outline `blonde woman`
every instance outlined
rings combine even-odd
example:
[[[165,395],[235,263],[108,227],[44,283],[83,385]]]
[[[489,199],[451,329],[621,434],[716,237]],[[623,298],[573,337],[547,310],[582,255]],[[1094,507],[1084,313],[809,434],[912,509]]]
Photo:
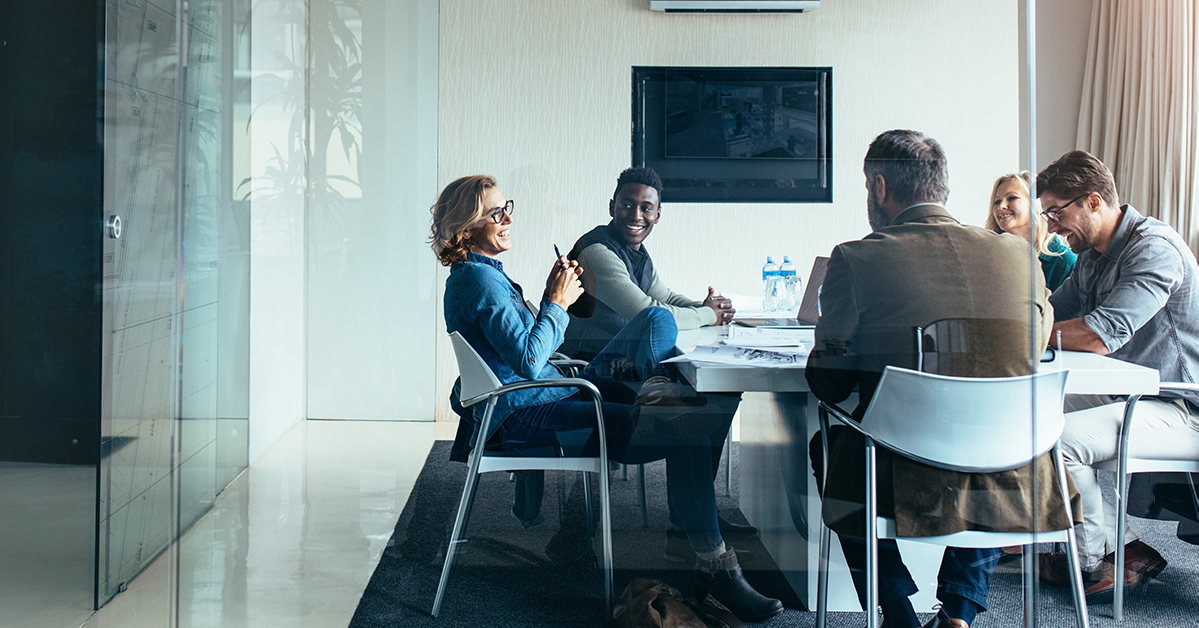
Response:
[[[1030,176],[1028,172],[1000,176],[992,187],[991,204],[985,227],[997,233],[1009,233],[1020,236],[1035,243],[1045,278],[1046,287],[1054,292],[1073,270],[1077,257],[1056,234],[1050,234],[1045,221],[1033,207],[1030,191]]]
[[[512,248],[513,201],[506,199],[491,176],[479,175],[457,179],[443,190],[432,210],[432,246],[442,264],[451,268],[444,295],[444,316],[448,332],[460,332],[503,384],[563,377],[547,361],[561,343],[569,320],[567,310],[582,294],[579,265],[563,256],[553,262],[536,316],[525,304],[523,291],[506,273],[497,256]],[[609,378],[616,362],[632,362],[641,380],[658,370],[658,363],[674,346],[678,332],[672,313],[660,307],[647,307],[630,320],[579,375],[596,383],[604,397],[603,408],[609,458],[631,465],[666,458],[667,494],[671,518],[680,521],[696,557],[693,579],[699,600],[709,593],[743,620],[759,621],[783,612],[781,601],[761,595],[745,580],[733,549],[725,545],[718,526],[712,466],[730,426],[739,396],[712,412],[712,418],[685,433],[659,433],[651,443],[630,443],[642,398],[633,399],[630,390]],[[577,455],[594,455],[598,448],[592,403],[569,388],[537,388],[514,391],[498,399],[489,433],[471,435],[471,446],[481,440],[516,455],[533,455],[542,450],[565,450]],[[540,489],[520,481],[513,514],[526,526],[539,522]],[[521,498],[522,489],[534,492]]]

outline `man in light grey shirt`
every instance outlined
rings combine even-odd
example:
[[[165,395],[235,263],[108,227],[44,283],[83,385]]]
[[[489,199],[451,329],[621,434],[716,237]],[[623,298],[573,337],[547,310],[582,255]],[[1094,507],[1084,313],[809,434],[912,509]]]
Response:
[[[662,188],[661,179],[652,168],[635,167],[624,170],[619,176],[613,196],[609,203],[610,223],[596,227],[578,239],[568,256],[584,270],[581,279],[585,293],[570,309],[571,318],[561,351],[576,358],[589,360],[604,347],[627,322],[647,307],[658,306],[670,311],[679,330],[730,323],[735,312],[729,299],[718,295],[711,286],[704,300],[698,301],[674,292],[661,280],[643,243],[661,217],[660,195]]]
[[[1195,382],[1199,369],[1199,268],[1192,252],[1178,233],[1164,223],[1141,215],[1129,205],[1120,206],[1112,174],[1104,164],[1085,151],[1071,151],[1049,166],[1037,176],[1037,195],[1051,231],[1063,236],[1079,257],[1073,273],[1050,298],[1063,349],[1097,353],[1159,370],[1163,382]],[[1092,465],[1115,458],[1124,409],[1123,399],[1099,396],[1068,396],[1066,424],[1061,443],[1063,456],[1082,497],[1084,521],[1075,529],[1079,532],[1081,566],[1091,582],[1086,590],[1089,603],[1110,602],[1114,590],[1115,508],[1103,499]],[[1189,394],[1142,399],[1136,407],[1130,439],[1130,455],[1161,459],[1192,459],[1199,455],[1199,395]],[[1133,585],[1160,572],[1167,565],[1163,556],[1127,531],[1125,583]],[[1042,556],[1042,579],[1057,584],[1068,582],[1061,555]]]

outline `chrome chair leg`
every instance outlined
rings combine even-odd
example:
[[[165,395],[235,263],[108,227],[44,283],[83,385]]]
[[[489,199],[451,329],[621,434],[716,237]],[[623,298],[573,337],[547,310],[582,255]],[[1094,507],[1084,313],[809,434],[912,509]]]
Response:
[[[866,557],[867,581],[866,604],[867,628],[879,628],[879,619],[877,610],[879,602],[878,579],[878,524],[877,501],[876,454],[874,442],[866,436],[866,465],[867,487],[866,519],[867,535]]]
[[[1076,620],[1080,628],[1089,628],[1088,608],[1086,603],[1077,550],[1077,543],[1073,528],[1066,529],[1067,543],[1066,552],[1072,592],[1076,610]],[[1066,512],[1071,512],[1067,485],[1065,466],[1059,449],[1055,447],[1053,451],[1057,470],[1059,488]]]
[[[829,556],[831,537],[831,529],[824,525],[822,520],[820,526],[820,538],[818,572],[817,609],[816,628],[826,628],[827,622],[827,609],[829,566]]]
[[[449,576],[460,543],[465,542],[462,538],[469,515],[477,487],[480,456],[472,456],[471,463],[465,483],[457,514],[449,542],[445,551],[445,556],[442,573],[440,579],[431,614],[434,618],[438,616],[443,599]]]
[[[610,480],[606,465],[599,474],[601,500],[601,513],[602,545],[605,585],[606,618],[610,619],[613,611],[613,559],[610,496]]]
[[[638,465],[638,494],[640,502],[641,518],[641,524],[643,528],[648,528],[647,501],[645,470],[645,464],[643,463]]]
[[[1077,546],[1074,533],[1071,529],[1067,530],[1068,540],[1067,558],[1070,571],[1071,584],[1076,610],[1076,620],[1080,628],[1089,628],[1088,610],[1080,570],[1079,560],[1077,556]]]
[[[593,516],[592,499],[589,474],[588,472],[581,472],[583,484],[585,508],[585,513],[588,536],[589,539],[594,539],[594,527]]]
[[[1036,545],[1023,545],[1022,550],[1021,562],[1022,568],[1022,592],[1024,628],[1032,628],[1036,627],[1036,603],[1034,587],[1035,577],[1034,573]]]
[[[1116,526],[1117,530],[1116,539],[1114,574],[1113,618],[1117,623],[1123,620],[1125,547],[1127,495],[1129,484],[1127,469],[1128,446],[1130,438],[1130,430],[1134,409],[1141,396],[1133,394],[1126,401],[1118,448],[1118,469],[1116,481]]]
[[[725,496],[731,496],[731,461],[732,434],[732,430],[730,429],[726,437],[725,448]]]

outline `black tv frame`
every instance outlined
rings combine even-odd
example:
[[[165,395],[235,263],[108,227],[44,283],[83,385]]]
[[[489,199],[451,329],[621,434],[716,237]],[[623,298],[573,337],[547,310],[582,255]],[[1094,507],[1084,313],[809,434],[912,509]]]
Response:
[[[701,67],[679,66],[632,66],[632,166],[651,166],[661,175],[664,185],[661,202],[676,203],[832,203],[832,67]],[[668,71],[684,71],[717,80],[815,80],[820,86],[817,126],[817,158],[670,157],[666,157],[666,75]],[[816,169],[810,177],[794,177],[795,168]]]

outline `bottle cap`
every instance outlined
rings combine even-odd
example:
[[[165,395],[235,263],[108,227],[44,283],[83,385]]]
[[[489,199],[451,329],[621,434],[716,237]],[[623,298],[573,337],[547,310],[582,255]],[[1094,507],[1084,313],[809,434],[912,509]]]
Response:
[[[783,258],[785,263],[789,263],[791,260],[790,256],[784,256]]]
[[[774,263],[774,259],[773,256],[767,256],[766,261],[767,259],[767,263]]]

